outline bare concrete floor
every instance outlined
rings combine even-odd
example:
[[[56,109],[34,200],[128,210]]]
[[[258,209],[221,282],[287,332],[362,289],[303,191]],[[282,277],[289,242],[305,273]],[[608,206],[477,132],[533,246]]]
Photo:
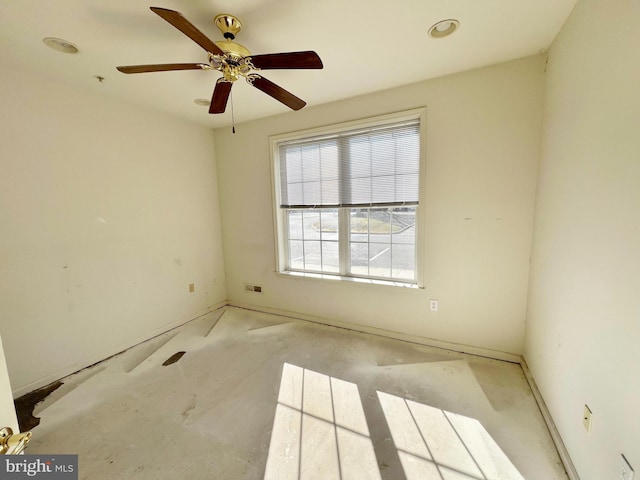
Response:
[[[511,479],[568,479],[565,473],[521,368],[517,365],[236,308],[226,308],[207,315],[86,370],[63,379],[64,384],[33,411],[42,421],[35,429],[27,453],[78,454],[80,479],[320,479],[324,480]],[[172,364],[162,365],[177,352],[186,352]]]

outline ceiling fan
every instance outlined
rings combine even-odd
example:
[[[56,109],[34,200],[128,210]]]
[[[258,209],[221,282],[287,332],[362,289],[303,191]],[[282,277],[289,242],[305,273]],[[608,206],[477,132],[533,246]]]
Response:
[[[245,78],[248,83],[294,110],[298,110],[305,106],[306,102],[253,71],[277,69],[323,69],[322,61],[314,51],[308,51],[255,55],[251,55],[250,51],[243,46],[233,41],[236,35],[241,29],[241,23],[234,15],[225,14],[217,15],[214,19],[214,23],[224,36],[225,40],[213,42],[192,24],[179,12],[157,7],[150,7],[150,9],[199,45],[207,52],[209,63],[182,63],[121,66],[115,68],[125,74],[183,70],[217,70],[223,74],[216,82],[209,110],[209,114],[224,113],[233,83],[241,77]]]

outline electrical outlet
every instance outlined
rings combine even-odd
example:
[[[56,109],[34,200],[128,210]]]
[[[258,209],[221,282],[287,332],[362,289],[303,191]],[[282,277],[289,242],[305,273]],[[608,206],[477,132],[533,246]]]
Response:
[[[439,303],[438,300],[432,299],[429,301],[430,309],[431,311],[436,312],[437,312],[439,307]]]
[[[587,432],[590,432],[591,428],[592,418],[592,412],[589,407],[586,404],[584,408],[583,419],[583,424]]]
[[[630,465],[624,454],[621,454],[620,468],[619,473],[619,480],[633,480],[635,473],[633,469]]]
[[[192,294],[195,290],[195,285],[194,283],[190,283],[188,286],[190,294],[191,292]]]

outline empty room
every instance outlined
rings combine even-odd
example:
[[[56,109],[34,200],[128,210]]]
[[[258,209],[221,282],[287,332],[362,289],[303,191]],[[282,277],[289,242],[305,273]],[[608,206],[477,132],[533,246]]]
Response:
[[[417,1],[163,0],[153,3],[119,0],[0,1],[0,451],[0,478],[51,478],[110,479],[421,480],[595,480],[640,478],[640,155],[640,1],[632,0]]]

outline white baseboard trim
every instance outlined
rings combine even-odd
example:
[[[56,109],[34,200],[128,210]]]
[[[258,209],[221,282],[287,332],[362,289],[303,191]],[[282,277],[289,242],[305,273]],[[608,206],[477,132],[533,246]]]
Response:
[[[570,480],[580,480],[572,461],[551,415],[523,356],[511,353],[439,340],[426,337],[421,337],[353,323],[319,317],[296,312],[292,312],[241,302],[229,302],[228,305],[249,310],[303,320],[385,337],[406,341],[413,343],[496,359],[520,364],[538,406],[549,431],[562,463]]]
[[[288,317],[360,332],[404,341],[417,344],[495,359],[507,361],[513,363],[520,363],[522,357],[518,354],[451,342],[444,341],[431,338],[402,333],[355,323],[321,317],[251,304],[242,302],[229,301],[228,305],[254,311]]]
[[[125,351],[132,347],[172,330],[200,317],[227,305],[227,301],[222,301],[210,306],[205,307],[189,315],[178,320],[154,329],[128,342],[123,343],[95,354],[89,358],[85,358],[27,384],[16,387],[12,389],[13,398],[16,398],[48,385],[63,378]]]
[[[544,419],[564,467],[570,480],[580,480],[569,454],[524,357],[517,354],[467,345],[407,334],[359,324],[267,307],[241,302],[223,301],[204,308],[190,316],[155,329],[131,341],[95,355],[91,359],[80,361],[13,390],[13,397],[17,398],[25,394],[52,383],[122,352],[139,344],[181,326],[202,316],[226,306],[231,306],[264,313],[302,320],[384,337],[405,341],[412,343],[516,363],[520,364]]]
[[[521,367],[528,382],[546,424],[564,467],[570,480],[580,480],[577,472],[553,419],[539,390],[536,382],[528,366],[524,357],[521,357],[520,362]]]

